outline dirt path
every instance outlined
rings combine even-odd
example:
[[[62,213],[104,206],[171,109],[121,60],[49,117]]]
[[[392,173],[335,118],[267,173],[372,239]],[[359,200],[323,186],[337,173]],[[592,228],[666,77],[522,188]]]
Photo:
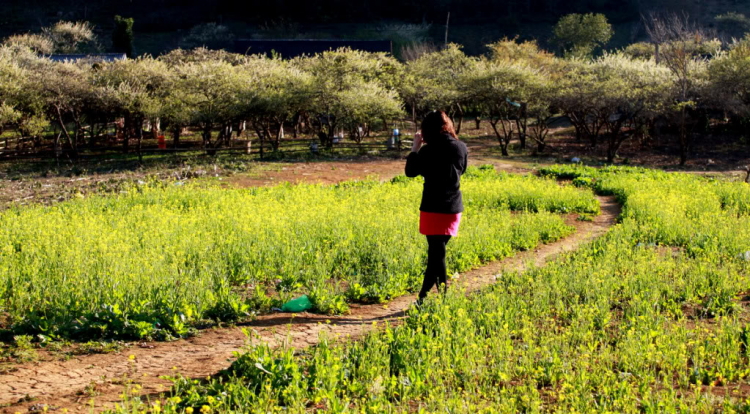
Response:
[[[387,305],[352,305],[351,315],[332,317],[304,313],[293,318],[286,314],[274,314],[262,316],[252,322],[233,328],[205,330],[198,337],[167,343],[136,344],[116,354],[78,356],[66,361],[50,361],[19,366],[15,371],[0,375],[0,405],[5,406],[2,411],[11,413],[41,410],[46,404],[51,408],[64,408],[73,412],[98,410],[112,406],[119,401],[126,382],[131,381],[142,385],[142,395],[155,395],[169,390],[169,382],[158,377],[178,372],[190,377],[203,377],[214,374],[228,366],[233,357],[233,352],[240,350],[247,341],[242,329],[253,331],[264,341],[275,346],[288,338],[294,347],[301,348],[315,344],[323,331],[330,337],[356,337],[374,328],[372,323],[403,318],[404,312],[416,298],[411,295],[398,298]],[[473,290],[492,283],[494,274],[510,270],[522,271],[531,263],[540,265],[558,254],[576,249],[579,245],[605,233],[614,223],[621,210],[613,197],[599,197],[603,213],[592,222],[576,221],[572,216],[567,220],[578,229],[576,233],[563,240],[537,248],[460,275],[458,282]]]
[[[270,186],[287,182],[293,183],[308,182],[327,184],[334,184],[349,180],[371,178],[387,180],[404,173],[404,160],[380,160],[305,162],[298,162],[283,164],[278,169],[247,175],[241,174],[224,178],[224,182],[230,186],[243,187]],[[470,159],[469,164],[474,165],[493,164],[497,170],[512,173],[530,173],[530,169],[524,167],[520,162],[500,161],[496,158],[482,156],[478,154]]]

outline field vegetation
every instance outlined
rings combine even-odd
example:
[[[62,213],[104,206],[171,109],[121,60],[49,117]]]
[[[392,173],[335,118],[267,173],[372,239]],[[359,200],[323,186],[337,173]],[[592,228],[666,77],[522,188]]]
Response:
[[[375,181],[349,182],[334,186],[304,185],[231,190],[211,185],[179,185],[154,183],[124,187],[118,195],[81,198],[48,207],[18,207],[0,213],[0,307],[7,317],[3,327],[9,333],[41,334],[53,338],[165,338],[183,336],[207,320],[233,322],[270,309],[301,293],[309,294],[317,312],[334,314],[345,313],[350,302],[385,302],[419,287],[426,257],[425,240],[416,232],[421,181],[399,177],[384,185]],[[539,178],[496,174],[492,167],[469,169],[463,187],[467,211],[460,236],[449,247],[448,266],[452,274],[564,237],[573,231],[558,214],[599,214],[599,205],[592,193]]]
[[[544,169],[546,175],[574,180],[575,185],[614,195],[625,205],[620,222],[603,237],[550,264],[521,273],[503,273],[491,287],[468,296],[454,289],[443,299],[431,300],[421,309],[412,310],[403,324],[381,328],[354,342],[322,338],[319,345],[307,350],[273,349],[255,340],[224,373],[201,381],[175,376],[171,397],[155,405],[164,412],[304,412],[315,408],[335,412],[665,412],[747,412],[747,379],[750,374],[747,303],[750,263],[750,189],[743,183],[642,169],[620,167],[602,169],[565,165]],[[141,403],[136,388],[129,388],[117,412],[133,412],[155,403]]]

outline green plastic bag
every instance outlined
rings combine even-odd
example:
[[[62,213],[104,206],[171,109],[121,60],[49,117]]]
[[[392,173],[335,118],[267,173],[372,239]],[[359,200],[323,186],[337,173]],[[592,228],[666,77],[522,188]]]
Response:
[[[296,313],[303,312],[313,308],[313,305],[306,294],[287,302],[281,307],[281,311],[285,312],[289,312]]]

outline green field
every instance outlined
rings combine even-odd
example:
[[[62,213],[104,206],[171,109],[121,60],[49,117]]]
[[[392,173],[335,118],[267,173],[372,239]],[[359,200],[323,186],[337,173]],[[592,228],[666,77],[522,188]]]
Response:
[[[430,300],[423,309],[411,311],[403,325],[376,330],[359,341],[323,341],[308,350],[273,349],[262,343],[249,346],[224,374],[203,381],[175,378],[172,397],[158,405],[161,412],[302,412],[314,411],[379,413],[386,412],[749,412],[747,387],[750,368],[748,297],[750,286],[750,187],[743,183],[635,168],[606,168],[601,170],[575,166],[553,166],[542,171],[549,176],[573,179],[576,185],[591,188],[599,194],[615,194],[624,207],[620,222],[604,236],[544,267],[502,274],[494,285],[470,296],[453,289],[443,301]],[[146,408],[129,394],[118,411],[125,412]],[[486,180],[538,183],[537,179],[501,177]],[[550,189],[528,198],[541,201]]]
[[[309,294],[317,312],[331,314],[346,313],[351,302],[383,302],[415,290],[420,285],[426,256],[426,243],[417,230],[421,180],[398,177],[391,182],[359,181],[334,186],[285,184],[276,187],[230,190],[207,184],[158,183],[135,185],[114,196],[85,197],[47,207],[16,207],[0,213],[0,309],[6,316],[2,328],[10,334],[41,334],[53,338],[138,338],[167,339],[190,334],[194,327],[209,322],[247,320],[300,294]],[[570,234],[574,229],[564,223],[560,213],[598,214],[600,206],[591,191],[557,184],[553,179],[497,174],[492,167],[470,168],[463,183],[466,211],[460,236],[449,244],[449,272],[463,271]]]

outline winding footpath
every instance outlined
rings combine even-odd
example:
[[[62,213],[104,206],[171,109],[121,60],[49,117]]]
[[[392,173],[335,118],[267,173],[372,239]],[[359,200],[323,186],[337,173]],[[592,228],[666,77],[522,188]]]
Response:
[[[170,383],[159,377],[174,375],[178,372],[188,377],[200,378],[215,374],[230,365],[235,352],[242,350],[248,340],[243,330],[251,333],[252,341],[262,341],[276,347],[287,341],[295,348],[303,348],[317,344],[321,333],[328,337],[357,338],[385,322],[398,323],[416,297],[411,295],[397,298],[386,305],[351,305],[351,314],[344,316],[325,316],[305,313],[292,316],[288,314],[273,314],[261,316],[252,322],[229,328],[206,329],[193,338],[171,342],[135,344],[117,353],[74,356],[68,360],[53,360],[18,365],[8,372],[0,372],[0,412],[10,413],[43,411],[45,406],[50,410],[61,412],[95,412],[112,407],[119,402],[127,384],[141,384],[141,395],[154,396],[168,392]],[[602,235],[614,224],[620,213],[620,207],[612,197],[599,197],[602,213],[591,222],[578,221],[572,216],[567,218],[568,223],[576,227],[576,232],[565,239],[530,250],[462,274],[454,283],[463,284],[469,292],[494,283],[494,276],[503,271],[522,271],[531,265],[541,265],[562,253],[574,250],[582,244]]]

